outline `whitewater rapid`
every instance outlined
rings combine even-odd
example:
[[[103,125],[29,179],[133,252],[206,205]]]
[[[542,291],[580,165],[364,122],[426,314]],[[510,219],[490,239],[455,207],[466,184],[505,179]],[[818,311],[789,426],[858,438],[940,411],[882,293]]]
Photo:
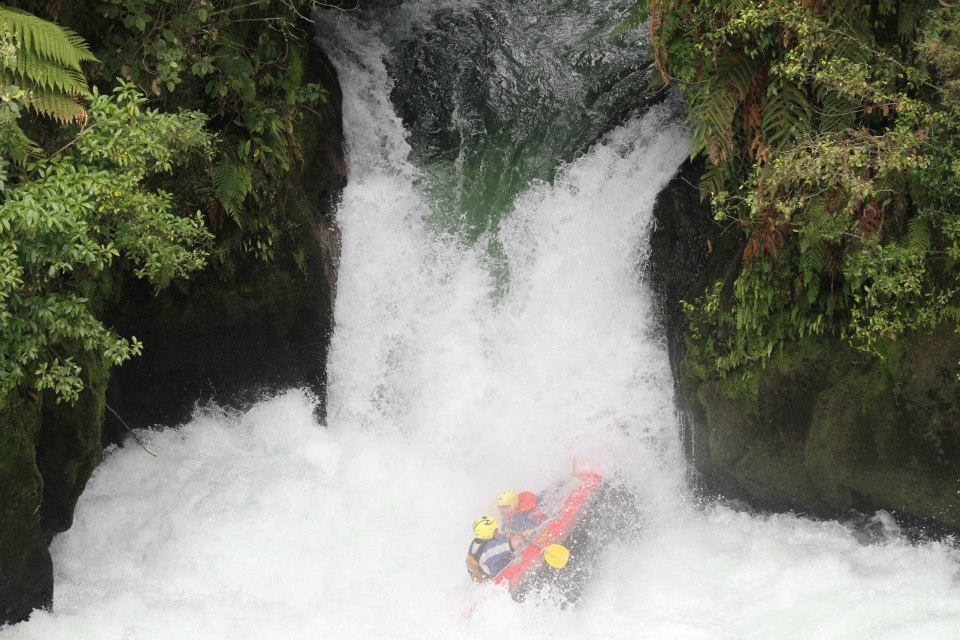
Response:
[[[297,389],[264,400],[245,413],[205,408],[181,428],[143,433],[155,458],[135,446],[109,451],[78,504],[74,527],[54,540],[56,608],[0,632],[2,640],[304,639],[547,638],[960,638],[960,556],[949,542],[911,543],[889,531],[864,545],[850,527],[788,515],[756,516],[721,505],[701,506],[686,485],[665,345],[659,333],[645,272],[654,200],[687,153],[686,135],[669,102],[619,126],[559,171],[551,183],[532,181],[489,233],[498,239],[498,254],[430,221],[436,212],[389,97],[393,82],[382,61],[389,53],[378,37],[344,22],[325,42],[341,76],[351,178],[337,215],[343,238],[325,424],[314,419],[316,399]],[[463,565],[473,519],[492,508],[492,497],[505,488],[537,488],[568,472],[573,455],[581,465],[596,465],[631,487],[644,514],[641,536],[607,548],[580,604],[561,610],[549,596],[517,604],[497,588],[473,586]]]

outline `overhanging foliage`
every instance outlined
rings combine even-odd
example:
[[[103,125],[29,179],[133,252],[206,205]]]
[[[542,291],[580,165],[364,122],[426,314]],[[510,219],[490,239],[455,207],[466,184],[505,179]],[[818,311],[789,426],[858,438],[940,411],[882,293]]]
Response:
[[[765,359],[777,348],[810,333],[839,335],[857,347],[877,354],[882,343],[945,322],[957,324],[960,286],[960,94],[960,9],[935,2],[864,1],[845,3],[780,0],[650,0],[637,5],[631,20],[646,14],[660,82],[676,85],[688,99],[694,129],[692,155],[706,157],[707,167],[701,187],[721,225],[742,236],[742,264],[732,286],[711,288],[705,299],[687,305],[693,332],[708,339],[714,366],[722,372]]]

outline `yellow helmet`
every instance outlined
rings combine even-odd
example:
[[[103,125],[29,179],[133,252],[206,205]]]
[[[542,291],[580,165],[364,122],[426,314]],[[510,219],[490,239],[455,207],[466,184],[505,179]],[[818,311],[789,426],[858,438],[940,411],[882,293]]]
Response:
[[[497,496],[496,503],[497,506],[509,506],[515,508],[519,505],[519,494],[514,491],[504,491]]]
[[[500,524],[494,519],[487,516],[483,516],[474,522],[474,532],[475,538],[482,540],[489,540],[493,538]]]

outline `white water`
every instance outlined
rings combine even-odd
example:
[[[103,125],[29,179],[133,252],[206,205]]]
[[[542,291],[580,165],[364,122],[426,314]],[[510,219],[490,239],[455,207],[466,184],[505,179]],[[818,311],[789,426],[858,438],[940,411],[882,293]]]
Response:
[[[387,100],[389,83],[375,39],[348,29],[337,56],[345,92],[351,175],[340,213],[344,241],[330,369],[328,425],[313,421],[313,399],[295,390],[263,402],[242,416],[207,410],[181,429],[147,434],[157,459],[132,446],[112,453],[96,472],[81,500],[73,529],[55,539],[56,604],[54,613],[36,612],[30,621],[0,632],[2,640],[358,638],[960,638],[960,566],[956,548],[941,544],[912,545],[896,537],[865,546],[845,527],[786,515],[762,518],[720,507],[701,508],[688,503],[665,350],[653,328],[649,293],[639,279],[654,197],[686,153],[685,137],[662,109],[623,126],[563,171],[553,185],[531,185],[499,230],[511,276],[507,294],[497,298],[482,244],[470,246],[430,229],[422,219],[429,207],[416,187],[417,170],[407,162],[404,133]],[[490,507],[492,495],[506,487],[537,487],[566,472],[571,454],[621,476],[636,490],[646,518],[642,538],[607,550],[582,603],[561,611],[548,599],[516,604],[500,590],[471,586],[462,563],[473,519]]]

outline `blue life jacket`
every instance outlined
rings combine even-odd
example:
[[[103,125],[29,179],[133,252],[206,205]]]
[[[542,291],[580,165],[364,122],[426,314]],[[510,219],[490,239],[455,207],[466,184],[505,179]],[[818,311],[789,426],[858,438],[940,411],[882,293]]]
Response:
[[[488,579],[494,578],[498,574],[510,563],[513,553],[508,537],[499,533],[489,540],[475,539],[469,548],[469,555],[476,560],[484,577]]]
[[[535,529],[537,525],[528,512],[517,512],[505,524],[505,529],[508,531],[517,533],[529,530]]]

